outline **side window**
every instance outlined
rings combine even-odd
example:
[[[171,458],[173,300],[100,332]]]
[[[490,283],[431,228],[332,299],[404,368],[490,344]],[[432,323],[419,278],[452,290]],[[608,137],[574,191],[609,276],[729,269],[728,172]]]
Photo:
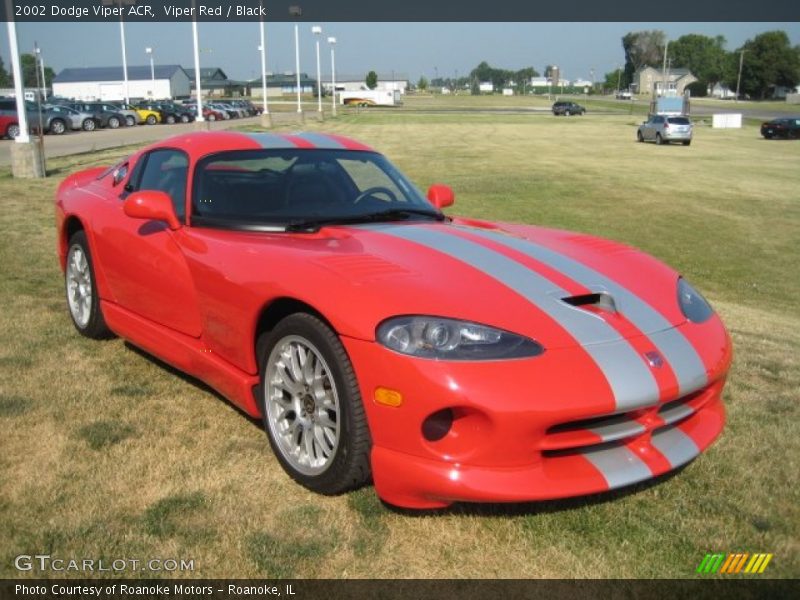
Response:
[[[188,159],[186,154],[182,151],[170,149],[153,150],[146,158],[146,162],[143,167],[138,185],[134,184],[138,190],[156,190],[166,192],[171,198],[175,213],[179,220],[183,221],[185,216],[185,209],[186,189],[188,170]]]

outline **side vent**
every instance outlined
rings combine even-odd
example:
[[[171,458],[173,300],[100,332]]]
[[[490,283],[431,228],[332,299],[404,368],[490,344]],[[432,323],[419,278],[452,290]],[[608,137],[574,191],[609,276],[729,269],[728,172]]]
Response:
[[[572,306],[580,308],[585,308],[592,307],[598,309],[616,313],[617,309],[614,299],[609,293],[603,292],[595,293],[573,296],[562,298],[562,301]]]

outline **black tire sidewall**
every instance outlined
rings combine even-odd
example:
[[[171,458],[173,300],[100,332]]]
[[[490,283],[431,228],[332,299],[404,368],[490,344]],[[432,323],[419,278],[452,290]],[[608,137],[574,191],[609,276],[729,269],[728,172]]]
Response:
[[[331,495],[341,493],[362,484],[366,478],[353,476],[355,463],[363,459],[358,455],[365,451],[368,458],[369,440],[368,430],[360,431],[356,420],[361,419],[365,424],[362,400],[349,357],[335,333],[319,319],[307,313],[296,313],[281,320],[274,328],[259,339],[258,348],[260,379],[258,402],[264,427],[271,447],[282,468],[297,482],[315,492]],[[338,398],[339,410],[339,441],[332,464],[321,474],[309,476],[296,471],[287,461],[273,438],[267,418],[265,378],[268,358],[274,347],[279,341],[289,335],[297,335],[305,339],[316,347],[329,367]]]

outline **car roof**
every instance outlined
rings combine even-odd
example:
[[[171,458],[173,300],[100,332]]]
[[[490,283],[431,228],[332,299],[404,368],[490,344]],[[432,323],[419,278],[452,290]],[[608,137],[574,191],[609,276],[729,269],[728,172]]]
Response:
[[[317,132],[277,133],[256,133],[223,131],[207,132],[200,131],[176,136],[156,143],[147,148],[151,149],[165,147],[182,149],[195,158],[218,152],[240,150],[273,149],[307,149],[364,151],[375,152],[372,148],[355,140],[340,135]]]

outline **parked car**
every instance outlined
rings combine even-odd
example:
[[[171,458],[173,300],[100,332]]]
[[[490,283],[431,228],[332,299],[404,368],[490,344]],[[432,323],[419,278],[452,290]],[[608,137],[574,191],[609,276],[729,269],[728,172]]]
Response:
[[[79,111],[68,106],[46,104],[45,107],[51,112],[63,115],[69,125],[70,129],[75,130],[94,131],[99,125],[98,120],[91,113]]]
[[[3,134],[13,138],[18,136],[20,130],[18,120],[16,100],[13,98],[0,98],[0,114],[6,115],[6,128]],[[65,116],[48,110],[42,106],[42,126],[45,133],[60,135],[66,132],[69,128],[68,121],[69,119]],[[36,103],[26,100],[25,103],[28,126],[31,131],[38,131],[39,127],[39,108]]]
[[[775,119],[771,121],[762,123],[760,131],[762,136],[767,139],[783,138],[786,139],[800,139],[800,117],[786,117]]]
[[[620,91],[616,93],[616,99],[624,100],[628,100],[632,99],[632,94],[630,91],[624,90],[626,91]]]
[[[125,126],[127,122],[125,117],[122,113],[115,111],[107,110],[100,105],[95,103],[77,102],[71,102],[68,106],[82,112],[86,112],[92,114],[95,118],[100,126],[104,128],[116,129],[122,126]]]
[[[373,481],[377,494],[389,504],[418,509],[443,507],[458,501],[515,502],[591,494],[640,482],[680,468],[709,447],[724,427],[723,391],[732,356],[730,336],[710,305],[678,272],[635,249],[587,235],[538,227],[446,217],[442,210],[455,202],[451,188],[432,184],[426,197],[382,155],[356,140],[322,133],[240,133],[227,131],[186,134],[145,147],[112,167],[96,167],[68,176],[55,195],[57,245],[70,316],[79,334],[95,339],[113,333],[213,387],[249,415],[260,418],[278,462],[295,481],[318,493],[337,494]]]
[[[141,108],[145,108],[149,110],[158,110],[161,114],[161,119],[162,123],[171,124],[182,122],[186,123],[194,120],[194,115],[184,107],[176,104],[161,102],[144,102],[138,105]]]
[[[564,115],[562,116],[579,115],[585,114],[586,110],[584,107],[576,103],[567,101],[557,101],[552,106],[552,111],[555,116]]]
[[[690,119],[685,116],[680,116],[660,115],[656,114],[650,116],[648,120],[642,123],[639,127],[637,133],[637,139],[639,142],[652,141],[659,145],[675,141],[687,146],[691,144],[693,133],[693,126]]]
[[[125,110],[134,111],[137,116],[137,124],[144,124],[153,125],[160,122],[161,122],[161,115],[159,111],[140,108],[132,104],[120,103],[119,107]]]
[[[205,120],[212,122],[225,119],[226,117],[222,111],[209,106],[210,105],[203,103],[203,116]],[[196,119],[197,109],[197,104],[184,103],[183,107],[193,113]]]
[[[124,117],[126,126],[131,127],[136,125],[141,122],[140,116],[136,110],[132,108],[123,108],[121,104],[102,102],[97,102],[92,104],[104,111],[121,114]]]
[[[243,115],[241,116],[254,116],[260,113],[256,108],[251,102],[244,100],[230,100],[226,102],[238,110],[242,111]]]
[[[9,111],[0,110],[0,136],[6,137],[10,139],[16,138],[19,134],[20,130],[18,122],[18,118],[15,111],[12,113]]]
[[[223,115],[223,119],[227,120],[238,117],[238,111],[233,110],[232,107],[227,107],[220,103],[209,103],[208,106]]]

